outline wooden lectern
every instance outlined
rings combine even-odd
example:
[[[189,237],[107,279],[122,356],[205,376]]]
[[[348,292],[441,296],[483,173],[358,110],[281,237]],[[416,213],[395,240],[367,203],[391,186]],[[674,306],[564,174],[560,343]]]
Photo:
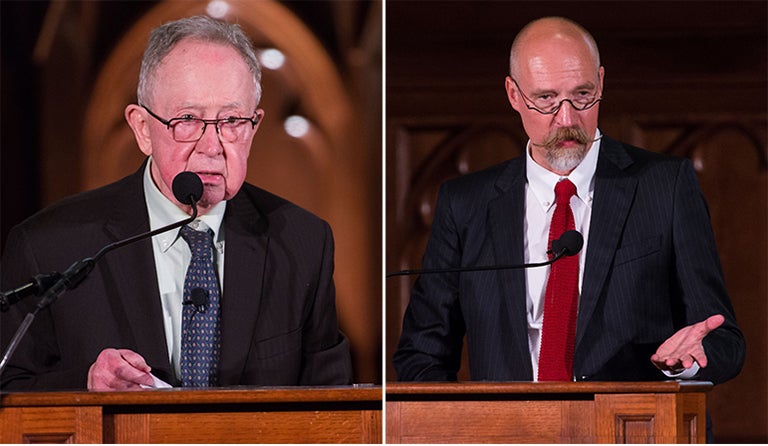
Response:
[[[706,392],[712,388],[712,382],[579,382],[539,383],[525,382],[503,383],[386,383],[386,443],[704,443],[706,432]]]
[[[204,390],[172,389],[132,392],[85,392],[8,393],[0,396],[0,443],[254,443],[382,443],[382,391],[381,386],[337,387],[233,388]]]

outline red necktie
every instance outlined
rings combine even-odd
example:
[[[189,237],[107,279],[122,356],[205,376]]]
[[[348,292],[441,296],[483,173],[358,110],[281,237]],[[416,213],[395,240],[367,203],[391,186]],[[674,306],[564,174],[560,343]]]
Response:
[[[578,299],[578,255],[562,257],[552,264],[546,289],[538,374],[538,381],[572,381],[573,371],[573,361],[576,327],[576,319]],[[570,199],[576,192],[575,186],[569,180],[565,179],[556,184],[555,189],[556,205],[550,227],[548,249],[551,249],[552,241],[558,239],[565,231],[575,229],[573,214],[570,205]]]

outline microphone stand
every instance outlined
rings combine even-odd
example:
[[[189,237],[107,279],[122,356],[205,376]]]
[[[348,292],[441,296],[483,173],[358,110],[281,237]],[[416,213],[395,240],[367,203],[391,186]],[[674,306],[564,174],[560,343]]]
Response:
[[[0,312],[7,312],[13,304],[32,294],[39,296],[46,291],[57,281],[61,278],[61,274],[57,272],[46,274],[39,274],[30,279],[27,283],[15,289],[4,292],[0,292]]]
[[[135,242],[182,226],[192,222],[197,216],[198,212],[195,197],[190,194],[189,199],[192,209],[191,217],[152,231],[114,242],[105,246],[92,257],[83,259],[72,264],[50,288],[49,287],[34,309],[27,314],[11,340],[0,362],[0,377],[21,340],[28,330],[34,319],[39,312],[54,302],[64,291],[76,288],[87,276],[93,269],[97,261],[110,251]]]

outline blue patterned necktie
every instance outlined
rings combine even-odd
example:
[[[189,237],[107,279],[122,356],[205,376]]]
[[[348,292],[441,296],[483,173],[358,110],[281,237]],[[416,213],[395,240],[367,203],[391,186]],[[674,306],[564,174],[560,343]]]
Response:
[[[220,345],[219,286],[212,257],[212,231],[197,231],[185,225],[181,230],[181,236],[189,245],[192,255],[185,278],[183,296],[184,301],[182,323],[181,373],[183,387],[208,387],[217,385],[217,369],[219,358]],[[207,302],[204,306],[199,303],[200,297],[207,295]]]

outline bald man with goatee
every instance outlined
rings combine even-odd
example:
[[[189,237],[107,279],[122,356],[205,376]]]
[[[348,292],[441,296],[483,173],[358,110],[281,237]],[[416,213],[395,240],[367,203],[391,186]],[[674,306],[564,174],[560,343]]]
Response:
[[[403,332],[393,361],[400,381],[456,381],[466,337],[470,378],[479,381],[629,381],[693,379],[723,383],[739,374],[744,360],[745,344],[726,290],[707,207],[690,161],[661,155],[613,140],[599,130],[598,120],[606,73],[595,40],[583,27],[565,18],[547,16],[523,27],[512,44],[505,88],[511,107],[520,115],[528,140],[524,156],[447,182],[441,187],[422,268],[432,269],[545,262],[553,257],[551,242],[568,229],[582,233],[585,245],[576,256],[567,256],[546,267],[537,268],[421,275],[415,284],[403,322]]]

